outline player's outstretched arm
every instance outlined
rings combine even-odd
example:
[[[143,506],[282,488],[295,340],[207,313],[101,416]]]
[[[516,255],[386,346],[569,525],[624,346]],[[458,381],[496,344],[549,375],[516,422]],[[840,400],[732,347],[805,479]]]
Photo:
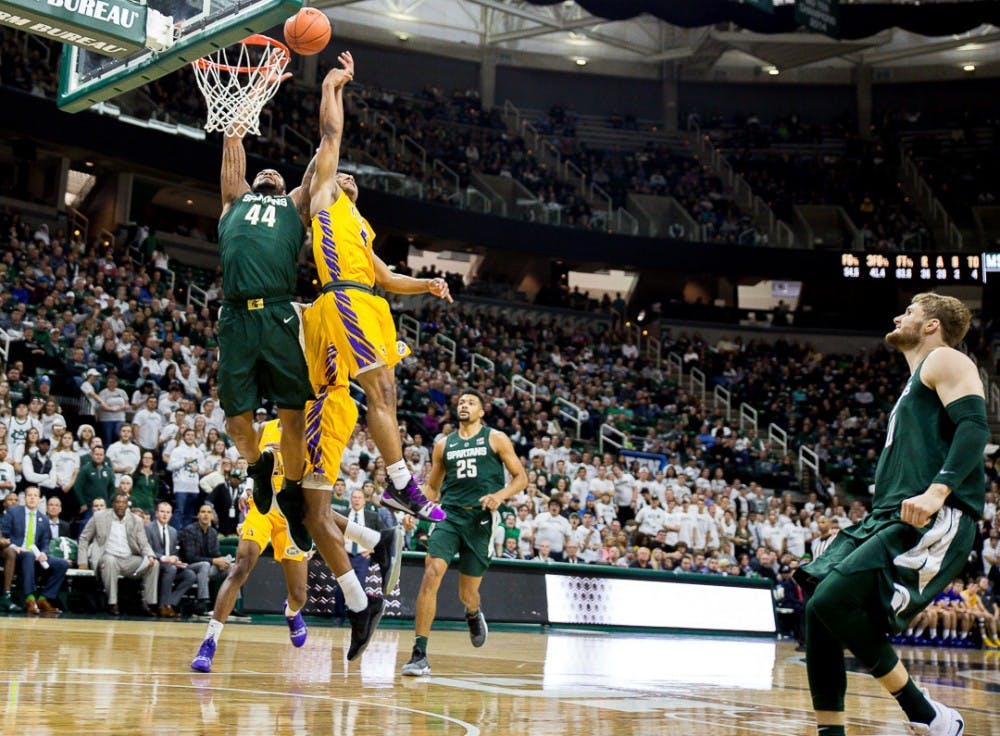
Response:
[[[250,190],[250,187],[246,180],[246,158],[242,140],[242,137],[226,135],[223,140],[223,153],[221,171],[222,214],[225,214],[234,201]]]
[[[521,492],[527,485],[527,475],[524,467],[517,455],[510,439],[505,433],[493,429],[490,433],[489,443],[491,447],[501,460],[511,477],[509,483],[504,487],[493,493],[485,495],[479,499],[484,510],[495,511],[500,504]]]
[[[944,504],[947,498],[969,475],[981,461],[985,445],[989,438],[989,429],[985,409],[985,394],[976,366],[966,355],[952,348],[942,347],[933,351],[925,360],[920,375],[922,382],[936,393],[955,425],[955,430],[948,453],[940,470],[924,493],[904,501],[901,507],[901,520],[918,528],[926,526],[931,518]]]
[[[384,262],[377,256],[373,254],[375,282],[379,287],[391,293],[406,294],[415,294],[430,293],[451,303],[453,302],[447,282],[442,278],[423,279],[397,274],[390,270]]]
[[[424,487],[424,494],[430,500],[437,502],[440,500],[440,490],[446,474],[446,469],[444,463],[444,453],[445,439],[443,438],[435,444],[432,453],[432,466]]]
[[[310,198],[311,184],[316,172],[317,152],[310,161],[304,174],[300,185],[291,191],[289,195],[295,205],[297,211],[305,224],[308,224],[311,216],[310,207]]]
[[[350,52],[344,51],[338,58],[342,66],[331,70],[326,76],[322,84],[320,111],[320,127],[321,141],[315,157],[315,173],[311,179],[309,191],[311,216],[332,204],[339,190],[336,180],[336,175],[339,164],[339,156],[344,124],[343,87],[354,78],[354,62]]]

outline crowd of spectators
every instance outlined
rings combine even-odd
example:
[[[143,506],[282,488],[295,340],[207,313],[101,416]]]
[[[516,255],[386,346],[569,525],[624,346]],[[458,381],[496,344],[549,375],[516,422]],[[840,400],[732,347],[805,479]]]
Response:
[[[754,115],[732,121],[718,119],[706,121],[703,130],[755,192],[767,202],[778,218],[790,223],[797,222],[793,206],[811,204],[842,206],[858,230],[864,249],[875,251],[917,250],[933,246],[933,232],[902,188],[896,174],[899,162],[891,141],[878,136],[863,138],[853,130],[849,121],[823,126],[805,123],[793,114],[767,124]],[[852,241],[833,245],[853,247]]]

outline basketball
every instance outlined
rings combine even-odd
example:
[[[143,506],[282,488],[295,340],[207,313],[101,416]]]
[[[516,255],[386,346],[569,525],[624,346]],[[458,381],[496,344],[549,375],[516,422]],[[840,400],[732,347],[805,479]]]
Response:
[[[331,24],[327,16],[318,9],[306,6],[284,23],[284,37],[289,47],[296,53],[300,55],[311,55],[321,52],[327,45],[331,35]]]

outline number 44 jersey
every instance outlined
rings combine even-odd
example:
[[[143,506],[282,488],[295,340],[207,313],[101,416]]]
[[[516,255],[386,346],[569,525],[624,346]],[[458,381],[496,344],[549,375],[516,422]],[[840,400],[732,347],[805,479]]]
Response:
[[[248,299],[295,294],[296,284],[296,262],[303,243],[304,229],[294,202],[288,195],[270,195],[248,192],[237,198],[220,220],[219,228],[220,253],[223,271],[223,291],[227,299]]]
[[[443,453],[446,472],[441,495],[441,504],[446,507],[477,508],[481,506],[479,499],[483,496],[500,490],[505,484],[505,473],[502,461],[490,446],[489,442],[490,428],[484,426],[479,432],[470,438],[464,439],[456,431],[447,436]]]

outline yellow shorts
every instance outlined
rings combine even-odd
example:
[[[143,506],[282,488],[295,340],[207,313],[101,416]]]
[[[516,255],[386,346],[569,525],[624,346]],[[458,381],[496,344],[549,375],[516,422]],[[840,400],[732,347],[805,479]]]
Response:
[[[317,394],[317,399],[306,404],[306,434],[307,487],[330,487],[339,475],[342,454],[352,435],[358,416],[358,410],[346,386],[323,387]]]
[[[251,499],[241,532],[240,539],[257,543],[262,553],[270,542],[272,546],[274,559],[279,562],[283,560],[300,561],[305,560],[305,555],[294,543],[288,534],[286,521],[277,510],[277,504],[273,505],[271,511],[267,514],[261,513],[256,507]]]
[[[387,301],[383,298],[355,289],[348,289],[322,294],[307,311],[306,340],[307,356],[322,356],[322,365],[313,366],[310,362],[310,378],[316,386],[315,370],[329,367],[328,351],[332,347],[351,377],[382,364],[390,368],[411,353],[409,347],[397,339],[396,330]],[[324,374],[322,383],[328,385],[336,382]],[[310,340],[310,326],[307,322],[312,322],[312,332],[320,344]]]

